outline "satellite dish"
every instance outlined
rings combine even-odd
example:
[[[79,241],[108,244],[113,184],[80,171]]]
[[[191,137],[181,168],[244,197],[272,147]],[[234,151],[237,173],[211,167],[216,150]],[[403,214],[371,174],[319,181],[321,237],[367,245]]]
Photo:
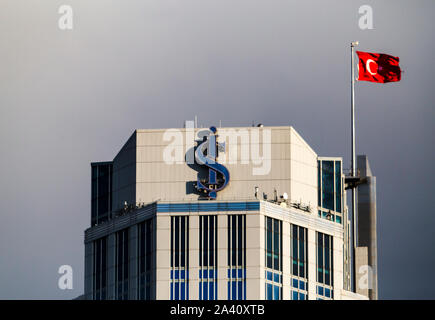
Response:
[[[288,200],[288,195],[285,191],[282,196],[284,200]]]

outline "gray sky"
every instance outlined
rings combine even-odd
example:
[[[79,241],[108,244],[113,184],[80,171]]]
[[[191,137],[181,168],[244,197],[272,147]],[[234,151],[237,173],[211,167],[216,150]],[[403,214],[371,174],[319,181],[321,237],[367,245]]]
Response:
[[[392,54],[400,57],[404,73],[401,82],[388,84],[356,83],[357,133],[357,152],[367,154],[377,179],[379,286],[379,298],[435,298],[435,282],[433,268],[435,261],[434,209],[431,201],[434,175],[434,40],[433,36],[435,1],[394,1],[186,0],[117,0],[46,0],[42,1],[0,0],[0,241],[0,299],[72,298],[82,293],[84,256],[83,233],[90,223],[90,161],[112,160],[135,128],[182,127],[183,121],[198,115],[201,125],[222,124],[226,126],[250,126],[253,121],[269,125],[293,125],[318,154],[324,156],[342,156],[348,165],[350,152],[349,43],[353,40],[360,40],[359,50]],[[61,32],[58,27],[58,7],[63,4],[70,4],[74,11],[74,30]],[[57,286],[59,265],[70,264],[74,271],[74,290],[61,291]],[[374,14],[374,30],[360,30],[358,26],[358,7],[370,3]]]

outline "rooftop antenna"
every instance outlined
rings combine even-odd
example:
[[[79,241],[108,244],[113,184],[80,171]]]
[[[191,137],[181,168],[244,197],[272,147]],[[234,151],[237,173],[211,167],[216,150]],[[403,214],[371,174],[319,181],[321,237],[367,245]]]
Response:
[[[194,122],[195,122],[194,127],[197,128],[198,126],[198,122],[197,115],[195,115]]]

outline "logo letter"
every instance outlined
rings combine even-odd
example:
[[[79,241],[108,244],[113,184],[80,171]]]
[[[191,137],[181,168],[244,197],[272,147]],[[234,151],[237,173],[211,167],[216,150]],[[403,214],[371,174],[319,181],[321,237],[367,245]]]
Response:
[[[194,148],[195,137],[194,136],[194,122],[192,121],[187,121],[185,122],[186,136],[186,160],[187,164],[193,164],[195,163]]]
[[[206,194],[209,199],[216,199],[218,190],[219,191],[225,188],[229,181],[230,177],[228,169],[224,166],[216,161],[218,145],[216,138],[217,131],[216,127],[210,127],[210,133],[207,137],[207,141],[204,142],[197,146],[195,153],[196,162],[200,165],[204,165],[209,168],[209,172],[208,181],[203,181],[198,177],[196,186],[197,190]],[[207,154],[205,154],[205,149],[207,150]],[[218,175],[222,176],[220,179]]]
[[[251,130],[251,157],[253,165],[260,165],[260,167],[253,167],[253,175],[266,175],[270,173],[271,167],[271,131],[268,129],[262,129],[263,133],[262,142],[261,141],[262,147],[262,158],[260,155],[260,151],[259,130],[260,129],[256,128]]]

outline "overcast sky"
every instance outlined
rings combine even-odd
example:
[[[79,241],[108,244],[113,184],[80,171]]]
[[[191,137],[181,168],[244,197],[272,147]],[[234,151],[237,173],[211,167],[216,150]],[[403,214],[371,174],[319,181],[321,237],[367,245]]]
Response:
[[[83,233],[90,224],[90,162],[111,160],[136,128],[182,127],[184,120],[198,116],[200,124],[206,126],[222,122],[222,126],[250,126],[253,121],[267,125],[292,125],[320,156],[344,156],[345,168],[349,168],[350,154],[350,41],[360,40],[359,50],[386,53],[400,57],[400,64],[404,72],[400,83],[378,84],[364,82],[356,84],[356,128],[357,154],[368,154],[373,172],[377,177],[379,289],[379,298],[435,298],[435,250],[433,188],[435,155],[434,150],[434,27],[435,1],[394,1],[186,0],[82,0],[42,1],[0,0],[0,299],[70,299],[83,293],[84,256]],[[57,287],[59,265],[70,264],[74,271],[74,289],[63,291]],[[71,5],[74,13],[73,30],[61,31],[58,27],[58,8],[65,3]],[[360,30],[358,8],[366,3],[373,7],[374,30]]]

